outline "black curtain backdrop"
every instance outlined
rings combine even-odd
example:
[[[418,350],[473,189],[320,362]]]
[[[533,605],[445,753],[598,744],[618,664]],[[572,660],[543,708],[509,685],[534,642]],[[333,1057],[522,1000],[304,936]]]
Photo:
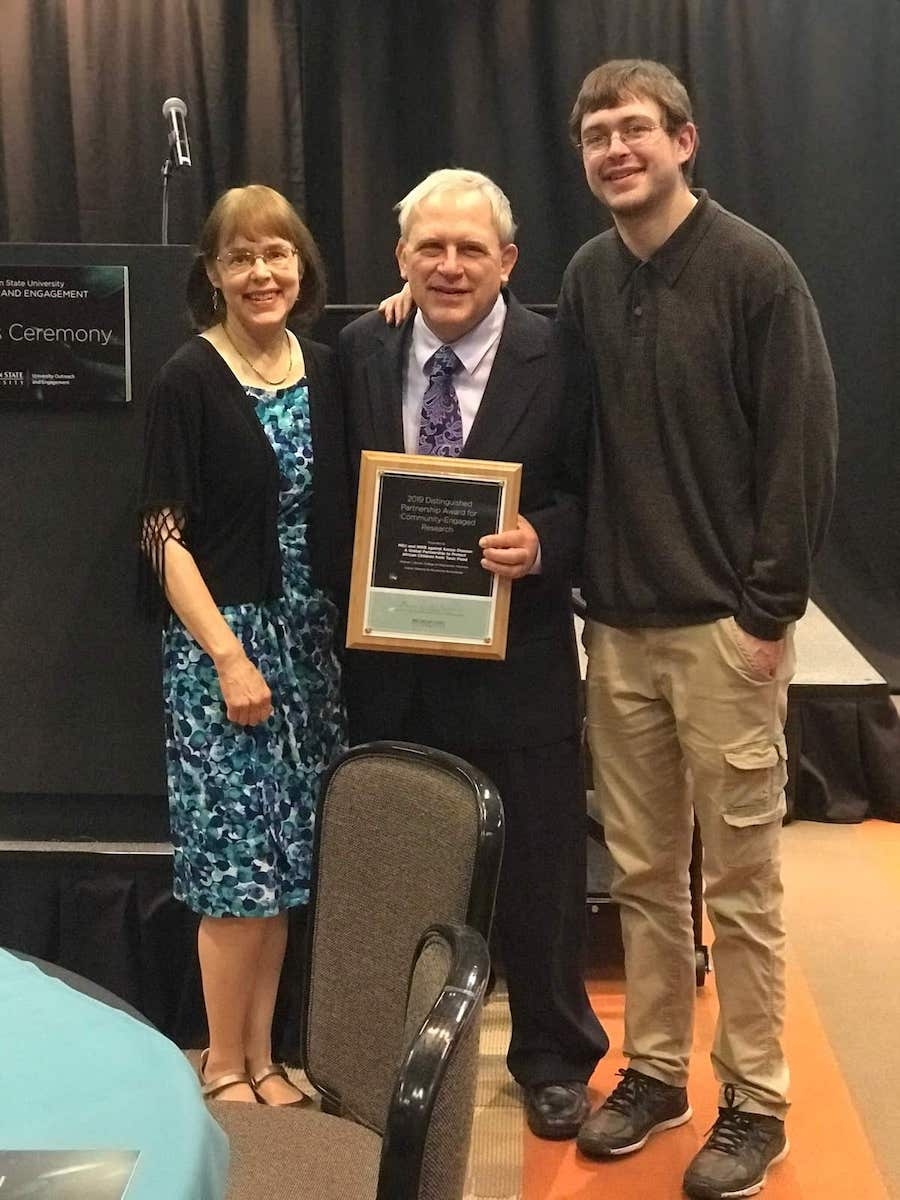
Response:
[[[894,0],[609,0],[5,0],[0,8],[0,239],[24,242],[153,242],[159,237],[159,170],[166,148],[161,102],[175,94],[187,101],[195,167],[172,181],[170,240],[191,241],[215,196],[226,186],[256,180],[281,188],[306,215],[329,264],[332,302],[371,302],[396,287],[394,204],[427,170],[450,163],[485,170],[507,190],[521,224],[514,288],[525,302],[551,302],[572,251],[605,224],[566,138],[566,116],[584,73],[604,58],[637,55],[664,59],[683,77],[693,96],[702,141],[696,180],[723,204],[781,240],[803,269],[820,307],[839,382],[842,429],[839,489],[829,542],[818,564],[818,599],[896,686],[900,687],[900,444],[897,410],[900,247],[895,231],[900,178],[900,2]]]
[[[215,196],[228,185],[252,180],[277,186],[303,209],[305,197],[301,88],[301,7],[284,0],[2,0],[0,22],[0,240],[54,242],[158,242],[160,238],[159,171],[167,150],[162,104],[167,97],[180,96],[188,104],[190,133],[195,153],[193,170],[172,184],[169,241],[191,242]]]

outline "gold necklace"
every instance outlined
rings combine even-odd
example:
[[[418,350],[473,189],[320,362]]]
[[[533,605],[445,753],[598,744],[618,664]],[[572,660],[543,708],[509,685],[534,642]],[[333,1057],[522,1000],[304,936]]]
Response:
[[[291,375],[293,368],[293,346],[289,335],[285,329],[285,336],[289,349],[289,362],[287,371],[281,379],[271,380],[264,376],[254,364],[241,352],[228,333],[225,323],[223,322],[221,327],[227,341],[245,364],[261,379],[270,387],[279,387]]]

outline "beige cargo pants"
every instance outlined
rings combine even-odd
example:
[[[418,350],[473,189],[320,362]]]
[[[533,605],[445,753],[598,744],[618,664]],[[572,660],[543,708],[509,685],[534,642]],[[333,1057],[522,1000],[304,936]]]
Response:
[[[695,813],[702,837],[705,903],[714,931],[712,953],[720,1012],[712,1050],[713,1067],[722,1087],[731,1083],[745,1110],[785,1117],[789,1076],[781,1045],[784,1011],[784,938],[779,834],[785,809],[786,753],[783,733],[788,686],[794,670],[793,628],[787,632],[784,656],[774,679],[759,678],[747,657],[732,617],[708,624],[676,628],[617,629],[588,620],[584,635],[587,654],[587,729],[598,805],[615,870],[612,891],[620,911],[626,958],[625,1052],[631,1067],[670,1084],[686,1085],[693,1030],[695,963],[689,888],[689,867]]]

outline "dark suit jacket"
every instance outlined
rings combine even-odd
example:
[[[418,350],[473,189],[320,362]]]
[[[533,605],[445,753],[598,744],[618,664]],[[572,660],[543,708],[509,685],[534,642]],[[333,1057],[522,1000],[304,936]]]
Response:
[[[498,662],[361,651],[348,651],[345,672],[352,740],[397,736],[410,704],[423,705],[427,719],[445,734],[447,744],[502,749],[547,744],[579,732],[581,719],[580,684],[572,621],[571,586],[580,558],[583,531],[582,460],[585,445],[584,414],[568,412],[554,327],[550,321],[527,310],[507,293],[508,313],[486,391],[463,451],[465,457],[518,462],[523,465],[520,511],[534,525],[541,542],[542,573],[513,582],[506,661]],[[402,452],[402,379],[413,319],[393,328],[376,311],[360,318],[343,329],[338,345],[354,496],[362,449]]]

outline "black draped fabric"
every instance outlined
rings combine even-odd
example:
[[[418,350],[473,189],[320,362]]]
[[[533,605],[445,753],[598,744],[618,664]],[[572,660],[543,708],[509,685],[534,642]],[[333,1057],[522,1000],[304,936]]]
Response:
[[[152,1024],[183,1047],[202,1047],[208,1042],[195,944],[198,917],[171,896],[171,857],[101,853],[29,850],[4,852],[0,864],[0,947],[34,955],[94,982],[142,1013]],[[306,908],[291,910],[287,955],[276,1010],[273,1032],[275,1056],[294,1063],[300,1062],[303,966]]]
[[[789,776],[787,791],[788,813],[791,818],[838,823],[855,823],[871,817],[900,822],[900,716],[882,687],[797,687],[790,689],[786,730]]]
[[[186,101],[193,165],[171,183],[169,241],[191,242],[216,195],[228,185],[253,181],[277,186],[302,210],[306,198],[301,97],[301,6],[289,0],[248,3],[217,0],[4,0],[0,20],[0,141],[1,151],[0,240],[58,242],[158,242],[160,237],[160,168],[168,150],[162,101],[176,95]]]
[[[520,222],[516,291],[527,302],[552,301],[569,256],[607,220],[585,186],[578,157],[567,144],[566,119],[581,79],[592,66],[611,56],[648,56],[666,61],[682,76],[693,96],[702,141],[696,180],[723,204],[782,241],[806,275],[818,303],[838,377],[841,420],[840,476],[831,534],[817,567],[818,600],[898,689],[900,683],[900,410],[895,398],[900,364],[900,242],[894,234],[900,186],[900,4],[891,0],[820,0],[492,0],[112,0],[4,0],[0,14],[0,240],[138,242],[158,239],[159,170],[166,148],[162,100],[178,94],[188,103],[194,167],[172,180],[170,240],[190,241],[214,198],[224,187],[257,179],[280,188],[306,213],[331,269],[331,301],[364,303],[396,287],[394,203],[430,169],[451,163],[485,170],[507,189]],[[72,546],[91,533],[61,482],[61,495],[46,494],[47,508],[71,523]],[[46,579],[41,543],[16,537],[17,520],[0,548],[30,557],[36,578]],[[92,613],[74,605],[63,627],[75,642],[88,628]],[[132,498],[122,489],[107,502],[127,513]],[[0,561],[0,626],[9,567]],[[5,478],[13,514],[20,484]],[[146,776],[129,782],[135,794],[151,788]],[[0,410],[0,445],[13,416]],[[75,780],[72,792],[96,790]],[[18,681],[0,679],[9,694]],[[3,643],[16,634],[0,627]]]

